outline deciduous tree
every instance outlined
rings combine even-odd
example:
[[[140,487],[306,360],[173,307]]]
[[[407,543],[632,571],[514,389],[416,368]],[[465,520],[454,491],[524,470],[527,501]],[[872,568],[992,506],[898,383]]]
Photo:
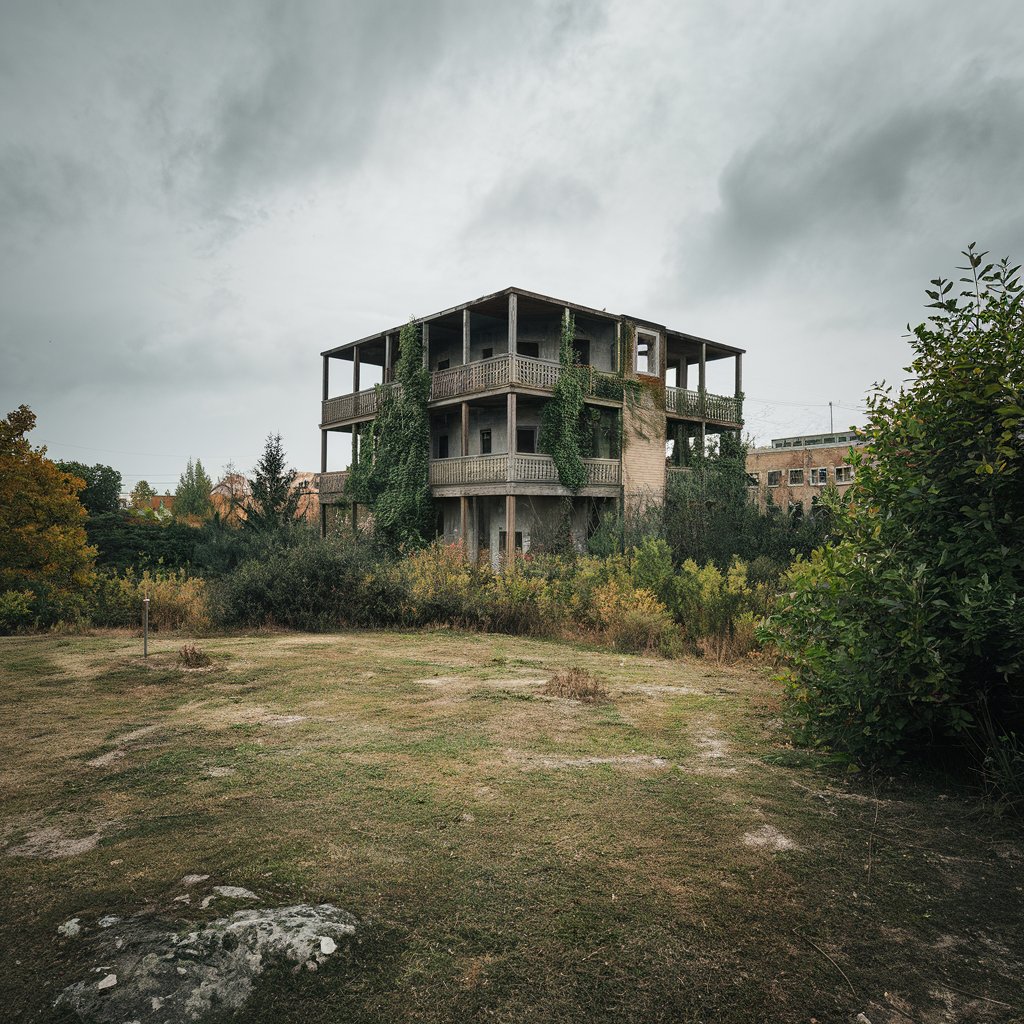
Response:
[[[54,464],[64,472],[83,480],[85,485],[78,497],[91,517],[118,512],[119,507],[119,498],[122,482],[120,474],[110,466],[99,464],[88,466],[78,462],[59,461]]]

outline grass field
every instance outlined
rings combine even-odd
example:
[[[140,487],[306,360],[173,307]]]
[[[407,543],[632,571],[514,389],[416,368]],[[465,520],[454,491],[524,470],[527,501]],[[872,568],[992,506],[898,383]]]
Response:
[[[786,743],[774,684],[756,670],[631,657],[517,638],[438,633],[271,634],[196,640],[214,661],[210,669],[183,669],[175,661],[183,638],[158,637],[145,664],[138,639],[120,634],[0,639],[0,955],[0,1019],[33,1021],[71,1019],[51,1006],[59,991],[89,968],[82,945],[57,933],[62,921],[147,913],[186,926],[219,912],[178,900],[186,874],[254,890],[266,906],[331,902],[359,918],[358,938],[317,972],[269,971],[238,1019],[263,1022],[390,1021],[853,1021],[862,1013],[873,1023],[1012,1021],[1024,1016],[1021,831],[936,781],[867,778]],[[588,668],[608,690],[608,702],[582,703],[543,695],[541,686],[557,669]]]

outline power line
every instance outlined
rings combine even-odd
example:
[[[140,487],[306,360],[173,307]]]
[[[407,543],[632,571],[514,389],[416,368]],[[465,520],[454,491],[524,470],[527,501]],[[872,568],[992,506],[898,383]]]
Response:
[[[41,443],[49,447],[54,445],[111,454],[134,455],[145,457],[168,458],[179,458],[184,459],[193,458],[192,454],[174,454],[131,451],[84,446],[62,441],[48,441],[42,438]],[[208,455],[207,458],[219,459],[224,458],[232,459],[258,457],[248,454],[243,456],[231,455]]]

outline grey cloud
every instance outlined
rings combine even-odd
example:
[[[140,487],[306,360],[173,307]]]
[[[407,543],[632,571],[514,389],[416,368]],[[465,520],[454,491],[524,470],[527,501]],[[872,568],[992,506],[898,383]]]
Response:
[[[518,227],[531,230],[546,226],[554,228],[568,224],[578,226],[596,217],[602,211],[602,203],[594,189],[580,178],[547,168],[535,167],[525,172],[499,181],[483,199],[479,211],[466,229],[467,234],[474,234],[483,229]]]

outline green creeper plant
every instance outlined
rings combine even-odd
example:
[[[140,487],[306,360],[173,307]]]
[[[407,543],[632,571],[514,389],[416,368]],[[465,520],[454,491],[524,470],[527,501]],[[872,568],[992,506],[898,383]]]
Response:
[[[587,370],[579,364],[573,345],[575,337],[575,319],[568,312],[563,319],[559,354],[561,369],[553,390],[553,398],[544,406],[538,440],[538,449],[552,456],[561,484],[574,493],[586,486],[588,478],[584,457],[584,446],[589,445],[590,429],[585,413],[585,401],[588,377]]]
[[[428,405],[430,390],[430,373],[422,364],[422,346],[420,328],[412,320],[400,331],[399,358],[395,368],[397,387],[381,387],[379,412],[364,437],[357,461],[351,468],[346,485],[346,494],[350,499],[367,505],[372,513],[375,538],[387,549],[420,548],[429,542],[434,528],[434,506],[429,484],[430,428]]]

